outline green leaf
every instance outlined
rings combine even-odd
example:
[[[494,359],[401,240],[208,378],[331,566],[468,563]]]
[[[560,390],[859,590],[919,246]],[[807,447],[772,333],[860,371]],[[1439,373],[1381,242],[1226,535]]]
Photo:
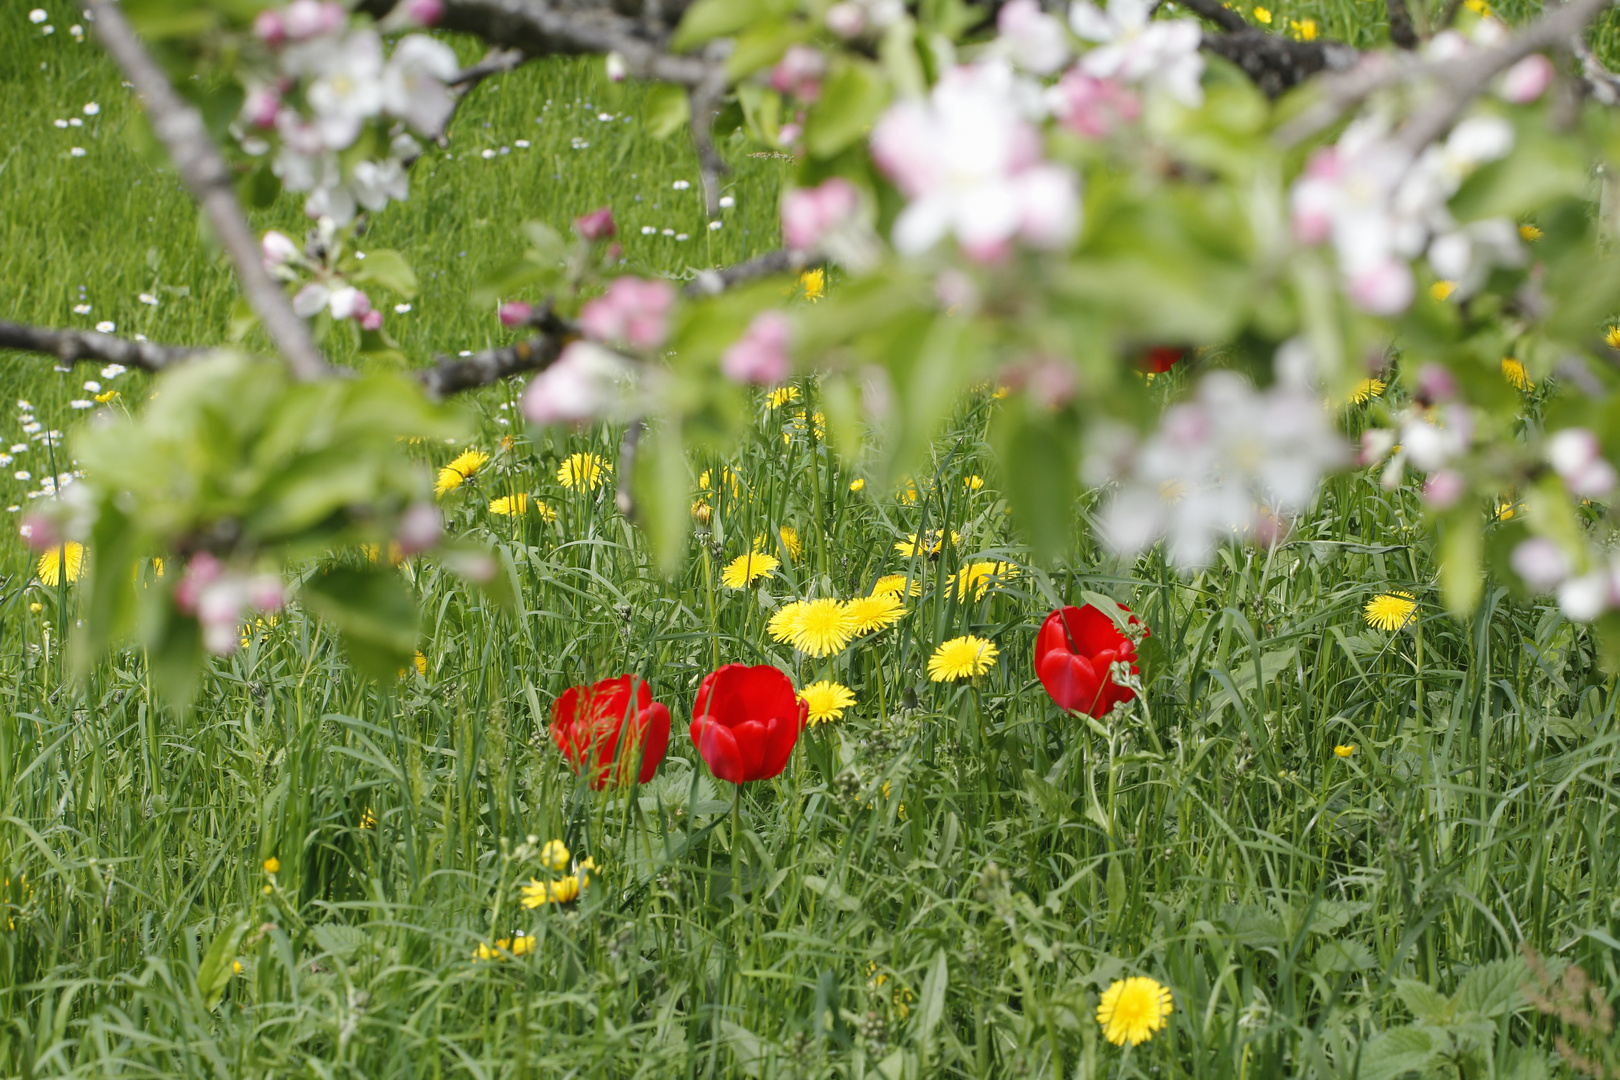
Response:
[[[532,252],[504,262],[481,277],[472,294],[472,302],[476,307],[486,308],[531,288],[543,293],[552,291],[553,285],[561,279],[564,270],[557,263],[544,261]]]
[[[773,64],[783,56],[789,47],[809,39],[813,32],[811,25],[801,21],[788,22],[778,19],[768,19],[755,23],[738,36],[733,51],[726,61],[726,75],[733,81],[739,80],[756,71]]]
[[[381,681],[391,680],[413,658],[418,637],[418,613],[410,589],[399,572],[389,569],[368,570],[348,567],[332,567],[305,582],[301,595],[311,611],[334,624],[343,633],[344,645],[352,664],[362,675]]]
[[[930,1038],[943,1017],[949,976],[947,951],[942,948],[937,951],[924,980],[918,1005],[919,1016],[918,1037],[925,1042]]]
[[[1444,522],[1440,546],[1440,581],[1442,596],[1447,607],[1454,615],[1463,616],[1471,614],[1480,600],[1483,586],[1481,567],[1483,545],[1481,527],[1476,514],[1470,507],[1467,511],[1449,514]]]
[[[631,480],[639,524],[650,539],[655,562],[666,575],[672,575],[679,569],[685,554],[691,509],[687,498],[693,483],[685,458],[680,428],[675,421],[667,419],[650,425],[640,440]]]
[[[142,637],[147,647],[147,660],[154,684],[160,697],[172,704],[181,705],[189,703],[195,691],[197,679],[205,660],[200,627],[196,619],[179,612],[171,602],[166,601],[147,609],[145,615],[148,625]]]
[[[1412,1027],[1401,1027],[1384,1032],[1366,1044],[1361,1055],[1357,1080],[1393,1080],[1409,1072],[1421,1072],[1436,1055],[1434,1039],[1429,1031]]]
[[[643,101],[642,118],[643,128],[656,139],[666,139],[689,121],[691,115],[689,98],[684,88],[660,82],[649,89]]]
[[[281,194],[282,188],[281,181],[275,174],[270,164],[266,162],[248,174],[238,186],[241,196],[248,205],[256,209],[265,209],[271,206]]]
[[[1456,1003],[1424,982],[1406,979],[1395,979],[1393,983],[1397,994],[1416,1018],[1438,1025],[1450,1024],[1456,1014]]]
[[[835,67],[824,84],[822,96],[810,109],[805,122],[804,143],[806,149],[813,157],[826,158],[834,156],[864,136],[889,101],[889,87],[875,66],[863,61],[847,61]]]
[[[1058,420],[1031,416],[1022,409],[1006,408],[997,417],[993,434],[1002,485],[1017,524],[1025,534],[1036,562],[1049,564],[1061,557],[1071,541],[1075,500],[1078,496],[1077,464],[1074,460],[1074,434],[1060,430]]]
[[[104,500],[90,538],[90,548],[93,558],[88,561],[87,597],[76,664],[81,671],[114,641],[128,631],[139,585],[135,583],[137,530],[114,500]]]
[[[670,43],[672,51],[681,52],[718,37],[734,34],[757,19],[781,14],[789,5],[773,0],[697,0],[686,11]]]
[[[1521,987],[1530,980],[1529,971],[1522,958],[1515,956],[1485,963],[1471,970],[1458,984],[1455,999],[1457,1012],[1464,1014],[1472,1013],[1484,1018],[1493,1019],[1522,1008],[1526,1005]]]
[[[230,923],[215,936],[198,969],[196,978],[198,992],[210,1010],[218,1005],[234,973],[233,966],[241,942],[248,928],[247,920],[238,914]]]
[[[348,274],[350,281],[357,285],[376,285],[394,292],[406,299],[414,298],[418,291],[418,282],[414,271],[402,254],[392,249],[369,250],[359,269]]]

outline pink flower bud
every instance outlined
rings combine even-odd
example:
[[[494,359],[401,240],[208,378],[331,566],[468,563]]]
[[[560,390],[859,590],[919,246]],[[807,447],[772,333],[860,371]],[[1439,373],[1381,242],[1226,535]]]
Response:
[[[31,512],[25,519],[19,528],[19,535],[27,541],[30,547],[36,550],[46,550],[60,547],[66,542],[56,521],[47,516]]]
[[[432,548],[438,543],[443,531],[442,519],[438,510],[429,503],[412,503],[401,515],[396,538],[403,556],[408,557]]]
[[[809,251],[817,248],[825,234],[835,229],[854,213],[860,199],[853,184],[841,177],[834,177],[813,188],[801,188],[790,191],[783,197],[782,218],[784,240],[792,251]]]
[[[724,352],[720,363],[722,374],[735,382],[760,385],[774,385],[786,379],[791,372],[791,363],[786,350],[791,327],[787,317],[778,311],[766,311],[755,317],[743,337]]]
[[[782,147],[792,147],[798,140],[803,131],[802,124],[796,122],[789,122],[781,126],[778,132],[778,141]]]
[[[523,302],[512,301],[501,304],[498,310],[498,316],[501,323],[508,327],[516,327],[526,325],[532,316],[533,309],[531,305]]]
[[[820,79],[827,70],[826,58],[817,50],[807,45],[794,45],[788,49],[782,59],[773,70],[770,81],[772,88],[783,94],[790,94],[804,101],[813,101],[820,95]]]
[[[373,312],[373,307],[368,295],[362,291],[357,289],[352,301],[352,309],[349,316],[356,319],[362,319]]]
[[[1077,134],[1092,138],[1101,138],[1118,124],[1135,121],[1141,113],[1141,101],[1134,92],[1111,79],[1100,79],[1083,73],[1077,68],[1071,68],[1049,92],[1053,110],[1062,123]]]
[[[281,609],[285,602],[285,593],[282,581],[274,575],[265,574],[257,577],[251,582],[250,595],[251,606],[261,611],[272,612]]]
[[[849,39],[860,35],[866,29],[866,17],[860,6],[847,0],[841,0],[826,11],[825,19],[828,30],[838,37]]]
[[[1569,559],[1558,545],[1548,538],[1533,537],[1520,542],[1513,550],[1510,560],[1512,568],[1533,592],[1550,592],[1566,579],[1571,569]]]
[[[369,332],[374,332],[381,329],[384,321],[383,313],[379,310],[373,309],[360,318],[359,322],[362,329]]]
[[[444,11],[444,5],[442,0],[406,0],[402,7],[407,18],[421,26],[428,27],[435,25],[442,16]]]
[[[587,303],[581,311],[579,323],[586,336],[597,341],[626,343],[636,348],[651,349],[662,344],[667,334],[667,316],[676,296],[669,282],[624,276],[613,280],[606,294]]]
[[[249,124],[260,129],[272,129],[275,125],[281,102],[280,93],[274,88],[262,87],[254,90],[247,95],[243,107],[242,114]]]
[[[1050,411],[1056,411],[1065,407],[1074,397],[1078,385],[1073,364],[1056,358],[1044,358],[1029,368],[1024,379],[1024,384],[1031,397]]]
[[[616,227],[610,207],[604,206],[574,220],[574,229],[584,240],[593,241],[610,238],[616,234]]]
[[[1522,105],[1531,103],[1539,99],[1549,86],[1555,74],[1554,64],[1545,56],[1538,53],[1527,56],[1511,67],[1502,78],[1499,90],[1501,97],[1510,103]]]
[[[1427,504],[1437,510],[1445,510],[1456,504],[1464,492],[1467,485],[1460,473],[1452,469],[1442,469],[1432,474],[1426,481],[1422,490],[1422,496]]]
[[[298,257],[300,251],[293,239],[278,231],[272,230],[265,233],[261,242],[261,251],[263,262],[267,268],[278,267]]]
[[[347,13],[341,4],[316,0],[294,0],[283,12],[286,37],[299,43],[341,29],[347,21]]]
[[[255,18],[253,28],[255,35],[266,44],[273,48],[281,46],[287,40],[287,31],[281,13],[273,8],[261,11]]]
[[[1363,310],[1375,315],[1392,316],[1400,313],[1409,307],[1415,294],[1415,281],[1409,266],[1400,260],[1391,259],[1359,272],[1351,277],[1348,291],[1352,302]]]
[[[1441,365],[1430,363],[1423,366],[1418,372],[1416,380],[1416,399],[1420,404],[1429,405],[1449,401],[1457,395],[1457,385],[1454,377],[1449,370]]]

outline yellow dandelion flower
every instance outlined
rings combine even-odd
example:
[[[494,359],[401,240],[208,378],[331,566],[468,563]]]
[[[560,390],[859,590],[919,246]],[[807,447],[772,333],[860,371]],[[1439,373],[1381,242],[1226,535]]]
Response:
[[[1495,520],[1504,521],[1512,519],[1515,516],[1517,507],[1511,500],[1506,500],[1498,503],[1494,513]]]
[[[936,682],[957,680],[984,674],[995,665],[998,649],[992,642],[973,635],[965,635],[944,642],[935,650],[929,661],[927,668],[931,680]]]
[[[158,557],[152,557],[152,564],[155,576],[160,577],[164,577],[164,562],[162,558]]]
[[[789,526],[785,526],[777,530],[781,540],[782,547],[788,556],[790,562],[797,561],[802,553],[802,543],[795,528]],[[769,538],[767,533],[755,535],[753,547],[756,552],[762,551],[765,547]]]
[[[1544,235],[1543,231],[1538,227],[1533,224],[1526,224],[1519,225],[1518,230],[1522,240],[1532,243],[1540,240]]]
[[[571,875],[555,881],[544,882],[531,878],[530,884],[521,888],[521,902],[524,907],[532,909],[548,904],[565,904],[578,898],[580,891],[580,882],[577,876]]]
[[[504,516],[516,516],[526,512],[530,501],[527,493],[519,493],[514,495],[504,496],[490,501],[488,507],[491,513]]]
[[[363,811],[358,827],[361,830],[370,830],[375,829],[377,820],[373,811],[370,807],[366,807]]]
[[[774,389],[766,396],[766,409],[773,410],[792,402],[800,400],[801,394],[799,388],[795,386],[789,385]]]
[[[896,492],[896,500],[905,505],[914,505],[918,502],[919,496],[917,485],[912,478],[908,477],[903,480],[901,488]]]
[[[447,465],[440,469],[435,487],[435,495],[442,498],[446,494],[474,480],[479,472],[489,460],[489,454],[475,448],[470,448],[459,455]]]
[[[784,445],[790,445],[794,436],[808,436],[811,419],[804,410],[799,410],[785,427],[783,431],[783,439]],[[819,440],[825,438],[825,415],[818,409],[813,415],[814,431],[815,437]]]
[[[37,614],[43,611],[43,607],[38,601],[30,603],[28,610],[32,613]]]
[[[603,484],[612,472],[612,464],[599,456],[591,453],[580,452],[571,455],[564,460],[557,473],[557,480],[566,488],[593,491]]]
[[[1253,10],[1253,16],[1255,20],[1263,25],[1269,25],[1272,21],[1272,14],[1269,9],[1262,7],[1255,7]]]
[[[1528,391],[1533,390],[1535,385],[1528,375],[1526,368],[1519,360],[1509,357],[1504,357],[1501,362],[1501,368],[1504,378],[1519,391]]]
[[[1343,745],[1335,745],[1333,753],[1340,758],[1347,758],[1353,755],[1356,750],[1356,744],[1351,744]]]
[[[561,839],[552,839],[545,844],[540,853],[541,864],[554,871],[561,872],[568,867],[571,856],[570,851]]]
[[[1492,17],[1493,10],[1490,4],[1484,0],[1465,0],[1464,7],[1484,18]]]
[[[1298,41],[1314,41],[1318,34],[1317,24],[1314,19],[1306,19],[1302,20],[1290,20],[1291,33]]]
[[[508,944],[504,938],[498,944],[508,948],[514,957],[526,955],[534,952],[537,947],[537,941],[535,937],[518,932]]]
[[[797,616],[791,642],[795,648],[814,658],[821,658],[838,652],[845,648],[856,633],[853,620],[844,604],[836,599],[824,598],[805,602]]]
[[[865,478],[856,478],[849,483],[849,491],[853,493],[858,493],[864,490],[866,483]]]
[[[263,866],[265,873],[274,875],[278,873],[280,869],[279,859],[273,856],[264,861]]]
[[[855,696],[849,688],[841,684],[824,680],[805,685],[800,695],[808,707],[807,719],[810,726],[825,723],[841,718],[846,708],[855,704]]]
[[[424,653],[417,651],[414,656],[414,665],[419,675],[425,677],[427,674],[428,661]]]
[[[871,595],[875,596],[887,593],[898,596],[908,592],[913,596],[921,595],[922,586],[919,580],[913,577],[909,582],[909,589],[907,575],[901,574],[882,575],[872,586]]]
[[[690,509],[691,517],[700,524],[708,524],[712,517],[712,509],[708,502],[700,498],[691,505]]]
[[[1435,301],[1446,301],[1456,288],[1456,282],[1448,280],[1439,280],[1430,285],[1429,294]]]
[[[971,492],[976,492],[980,490],[984,487],[984,481],[982,477],[976,474],[964,477],[963,482],[965,489]]]
[[[61,582],[64,562],[66,571],[66,580],[71,583],[77,581],[82,574],[85,555],[84,545],[75,541],[67,541],[61,545],[50,548],[43,552],[37,563],[36,570],[39,579],[43,585],[55,587]]]
[[[943,538],[940,530],[928,530],[919,538],[918,534],[908,534],[907,538],[894,544],[894,550],[900,554],[909,557],[921,553],[933,558],[938,557],[943,547]],[[960,547],[961,535],[953,530],[950,535],[952,545]]]
[[[740,495],[741,487],[740,479],[734,471],[728,467],[722,467],[719,472],[719,483],[724,486],[726,490],[722,492],[711,486],[711,474],[709,470],[704,470],[699,477],[699,486],[705,493],[725,494],[732,498],[736,498]]]
[[[777,643],[790,644],[798,633],[801,617],[807,606],[806,601],[794,601],[784,605],[775,612],[768,621],[766,627],[767,634]]]
[[[120,392],[116,390],[109,390],[95,395],[93,400],[98,403],[105,404],[121,397]]]
[[[989,561],[971,563],[963,567],[959,574],[953,575],[947,579],[947,587],[956,586],[958,600],[965,600],[971,589],[975,601],[982,599],[989,585],[998,578],[1006,578],[1016,576],[1018,572],[1017,565],[1006,562]]]
[[[1386,388],[1386,384],[1383,380],[1375,378],[1361,380],[1351,392],[1348,398],[1348,403],[1352,405],[1362,405],[1381,396]]]
[[[825,271],[822,267],[803,272],[798,280],[805,299],[812,302],[816,302],[824,296],[826,285]]]
[[[1414,618],[1417,606],[1415,598],[1409,592],[1396,591],[1376,596],[1365,604],[1363,610],[1364,619],[1369,626],[1386,631],[1396,631],[1408,625]]]
[[[750,585],[756,580],[776,570],[780,563],[775,556],[755,551],[733,559],[722,571],[722,585],[732,589],[741,589]]]
[[[1137,1045],[1150,1039],[1154,1033],[1166,1027],[1166,1019],[1173,1010],[1172,998],[1167,988],[1150,978],[1138,976],[1116,981],[1102,994],[1096,1017],[1106,1039],[1114,1045]]]
[[[905,607],[897,592],[874,592],[871,596],[854,598],[846,603],[845,608],[857,635],[883,629],[896,623],[905,613]]]
[[[1620,349],[1620,326],[1611,326],[1607,330],[1604,336],[1605,343],[1611,348],[1616,349]]]

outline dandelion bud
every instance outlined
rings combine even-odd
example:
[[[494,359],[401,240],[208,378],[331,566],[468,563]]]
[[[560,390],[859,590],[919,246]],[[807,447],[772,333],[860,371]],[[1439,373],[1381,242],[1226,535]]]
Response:
[[[574,220],[574,229],[584,240],[593,241],[610,238],[616,234],[616,227],[610,207],[604,206]]]
[[[533,310],[532,305],[522,302],[508,302],[500,305],[498,312],[498,317],[501,323],[508,327],[516,327],[526,325],[530,320]]]
[[[267,269],[278,267],[298,257],[300,251],[293,239],[278,231],[272,230],[265,233],[261,242],[262,259]]]

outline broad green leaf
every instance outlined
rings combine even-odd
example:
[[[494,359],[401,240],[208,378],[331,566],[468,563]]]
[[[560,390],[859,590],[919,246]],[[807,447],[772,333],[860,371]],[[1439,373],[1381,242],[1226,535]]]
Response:
[[[810,109],[805,121],[804,146],[813,157],[826,158],[834,156],[866,134],[889,100],[889,88],[878,69],[868,62],[849,60],[835,66],[824,85],[822,95]]]
[[[667,419],[649,425],[640,440],[631,480],[638,522],[650,540],[655,563],[666,575],[678,571],[684,556],[690,520],[689,494],[693,482],[686,461],[679,426],[675,421]]]
[[[1032,417],[1022,409],[1008,408],[998,414],[993,434],[1002,485],[1016,522],[1026,535],[1034,560],[1047,565],[1060,558],[1070,543],[1075,501],[1079,493],[1074,433],[1062,429],[1058,420]]]
[[[303,586],[302,596],[311,611],[334,624],[342,632],[345,648],[353,665],[362,675],[382,681],[391,679],[413,658],[418,638],[418,613],[410,589],[399,572],[389,569],[365,570],[347,567],[332,567],[311,577]]]
[[[918,1025],[918,1036],[921,1041],[929,1040],[943,1017],[949,976],[947,951],[942,948],[937,951],[924,980],[918,1005],[919,1020]]]
[[[687,9],[669,45],[673,51],[685,51],[714,38],[736,33],[758,17],[771,14],[775,5],[754,0],[698,0]]]
[[[199,966],[196,978],[198,991],[210,1011],[218,1005],[234,973],[233,966],[239,946],[248,928],[247,920],[238,914],[215,937]]]
[[[1416,1018],[1437,1025],[1445,1025],[1453,1020],[1457,1011],[1456,1003],[1427,984],[1418,980],[1396,979],[1394,985],[1397,995]]]
[[[790,46],[807,40],[813,35],[813,27],[808,23],[797,20],[791,22],[778,19],[769,19],[756,22],[737,37],[733,51],[726,61],[726,72],[729,79],[738,80],[774,63],[782,57]]]
[[[1409,1072],[1421,1072],[1435,1056],[1437,1049],[1430,1031],[1412,1027],[1401,1027],[1384,1032],[1367,1043],[1361,1053],[1357,1080],[1393,1080]]]
[[[125,513],[113,502],[101,508],[90,538],[90,550],[94,552],[94,559],[88,562],[87,598],[75,666],[81,673],[115,640],[123,636],[129,628],[137,590],[145,586],[135,581],[138,533]]]
[[[1465,616],[1473,612],[1481,597],[1483,585],[1481,566],[1483,544],[1481,526],[1475,513],[1465,512],[1449,514],[1442,524],[1443,531],[1440,543],[1440,581],[1442,596],[1447,607],[1454,615]]]
[[[359,269],[350,273],[349,278],[355,285],[376,285],[392,291],[407,299],[413,299],[418,293],[418,282],[414,271],[401,253],[391,249],[378,249],[368,251],[364,260],[360,262]]]
[[[535,253],[527,253],[501,264],[481,277],[471,296],[474,307],[487,308],[504,299],[511,298],[527,290],[543,293],[552,291],[553,286],[562,278],[563,268],[555,262],[548,262],[536,257]]]
[[[1474,968],[1459,981],[1455,997],[1456,1009],[1461,1014],[1475,1014],[1489,1020],[1524,1007],[1525,1001],[1521,987],[1530,981],[1529,970],[1522,958],[1516,956],[1488,962]]]
[[[683,88],[671,84],[659,83],[649,89],[643,101],[642,116],[643,128],[656,139],[665,139],[677,131],[690,120],[691,115],[689,98]]]
[[[147,625],[141,637],[146,646],[147,660],[154,684],[160,697],[172,704],[182,705],[189,703],[195,691],[197,678],[205,660],[200,627],[194,618],[182,614],[166,601],[149,606],[142,614]]]

